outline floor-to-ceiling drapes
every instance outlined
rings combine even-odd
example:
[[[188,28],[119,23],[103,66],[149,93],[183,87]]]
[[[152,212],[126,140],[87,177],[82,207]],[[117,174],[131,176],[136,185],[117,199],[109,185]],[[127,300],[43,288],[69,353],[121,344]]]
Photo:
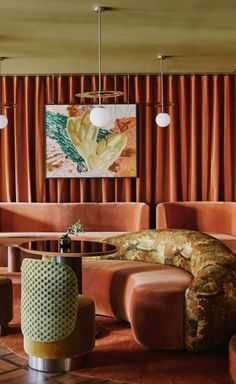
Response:
[[[164,98],[167,103],[166,108],[172,118],[169,128],[158,128],[155,123],[155,115],[159,111],[160,93],[160,77],[153,75],[111,75],[103,77],[103,89],[117,89],[123,91],[125,95],[108,102],[110,103],[138,103],[138,158],[139,178],[95,179],[45,179],[44,149],[44,103],[86,103],[85,99],[77,99],[74,94],[81,91],[98,89],[97,76],[85,76],[28,76],[2,77],[0,93],[4,102],[13,102],[18,105],[14,108],[3,109],[1,113],[6,113],[9,121],[7,128],[0,130],[0,201],[46,201],[50,202],[101,201],[143,201],[153,204],[161,201],[190,200],[236,200],[236,78],[232,75],[206,75],[178,76],[170,75],[164,77]]]

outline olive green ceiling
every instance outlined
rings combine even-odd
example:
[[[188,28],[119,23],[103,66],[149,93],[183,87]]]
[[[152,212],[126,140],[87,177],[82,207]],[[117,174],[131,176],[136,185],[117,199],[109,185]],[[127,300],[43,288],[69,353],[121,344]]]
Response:
[[[98,69],[97,36],[97,15],[93,11],[94,5],[101,5],[112,9],[102,14],[102,73],[159,73],[159,62],[156,55],[171,56],[164,63],[164,73],[231,73],[236,66],[236,0],[111,0],[106,0],[99,2],[88,0],[9,0],[0,2],[0,56],[10,58],[2,63],[2,74],[44,74],[59,73],[64,74],[97,73]]]

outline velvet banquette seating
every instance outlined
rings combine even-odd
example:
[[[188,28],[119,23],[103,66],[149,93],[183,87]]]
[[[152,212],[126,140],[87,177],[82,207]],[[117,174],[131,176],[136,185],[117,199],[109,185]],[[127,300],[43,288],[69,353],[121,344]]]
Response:
[[[8,324],[13,318],[13,289],[12,280],[9,278],[1,276],[0,279],[0,336],[1,336],[7,333],[8,325]]]
[[[135,340],[146,347],[154,349],[184,349],[197,352],[218,347],[228,340],[236,331],[236,256],[220,241],[206,234],[191,230],[165,229],[140,231],[109,238],[105,240],[120,247],[116,260],[89,260],[83,261],[83,292],[92,297],[95,301],[97,313],[114,317],[130,322]]]
[[[217,238],[222,241],[233,250],[236,251],[236,202],[223,202],[201,201],[192,201],[190,202],[167,202],[159,203],[156,207],[156,228],[161,229],[171,228],[184,229],[191,229],[207,233]]]
[[[85,228],[86,232],[80,234],[80,238],[93,239],[110,236],[127,232],[150,228],[150,210],[149,205],[141,202],[118,202],[96,203],[37,203],[15,202],[0,202],[0,266],[8,265],[8,272],[20,271],[20,259],[19,250],[13,245],[18,244],[27,239],[58,238],[67,231],[68,227],[79,220]]]
[[[83,295],[78,295],[78,285],[76,276],[72,269],[64,264],[58,264],[44,260],[24,259],[22,265],[22,331],[24,338],[24,348],[29,357],[28,361],[31,368],[46,372],[51,371],[65,371],[79,368],[84,364],[93,348],[95,343],[95,314],[94,301],[90,298]]]

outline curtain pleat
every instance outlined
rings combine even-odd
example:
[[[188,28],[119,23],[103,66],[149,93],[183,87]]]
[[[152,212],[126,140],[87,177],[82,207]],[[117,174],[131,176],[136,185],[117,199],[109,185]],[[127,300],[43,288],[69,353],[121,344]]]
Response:
[[[231,129],[231,125],[235,127],[235,107],[236,103],[234,91],[235,86],[230,80],[230,76],[225,76],[224,81],[224,92],[225,96],[224,101],[224,108],[225,112],[224,119],[224,132],[223,141],[224,145],[223,152],[223,179],[222,181],[223,193],[226,200],[230,200],[232,195],[235,189],[236,177],[235,178],[236,172],[235,149],[235,129]]]
[[[199,160],[201,163],[201,195],[203,200],[209,200],[210,198],[209,191],[210,193],[210,175],[209,171],[210,167],[210,161],[211,139],[211,125],[212,119],[211,115],[212,103],[211,80],[208,76],[203,76],[201,80],[202,85],[201,88],[201,156]]]
[[[164,76],[164,108],[171,116],[170,126],[166,128],[158,128],[154,119],[160,110],[161,88],[160,75],[118,75],[103,75],[102,84],[104,89],[122,91],[124,95],[111,99],[105,99],[104,103],[137,103],[138,132],[137,137],[137,158],[138,178],[106,178],[46,179],[45,162],[45,129],[44,124],[45,104],[96,104],[97,100],[76,97],[75,93],[98,90],[98,76],[93,75],[69,76],[2,76],[0,83],[1,103],[14,103],[18,105],[14,108],[2,108],[2,112],[8,116],[8,126],[0,131],[0,201],[77,202],[143,201],[153,205],[162,201],[193,201],[197,200],[226,201],[236,201],[236,118],[235,113],[236,93],[236,81],[234,75],[198,75]]]
[[[190,119],[190,110],[188,101],[189,99],[189,78],[185,78],[184,76],[180,76],[178,80],[178,94],[177,98],[175,102],[179,109],[179,117],[175,115],[176,124],[179,128],[179,138],[178,143],[180,150],[179,152],[180,158],[179,168],[180,172],[180,179],[178,183],[180,197],[182,194],[182,199],[186,201],[189,200],[189,175],[190,153],[189,149],[190,145]],[[181,99],[181,103],[177,101]],[[176,111],[177,107],[173,109]]]
[[[222,136],[222,129],[219,128],[223,126],[221,123],[221,112],[219,108],[224,99],[224,94],[220,101],[219,95],[220,89],[220,80],[218,76],[213,76],[213,116],[211,138],[211,153],[210,176],[210,199],[214,201],[218,199],[219,194],[220,172],[220,147]]]

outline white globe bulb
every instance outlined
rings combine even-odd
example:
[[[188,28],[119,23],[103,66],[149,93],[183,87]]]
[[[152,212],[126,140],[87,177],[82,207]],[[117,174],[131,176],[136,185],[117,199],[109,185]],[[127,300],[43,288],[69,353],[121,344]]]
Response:
[[[159,127],[167,127],[170,123],[170,118],[169,114],[165,113],[161,112],[163,113],[158,113],[158,115],[156,117],[156,122]]]
[[[4,115],[0,115],[0,129],[2,129],[6,127],[8,123],[8,120],[6,116]]]
[[[106,129],[106,126],[110,119],[110,117],[109,113],[106,108],[105,108],[102,106],[98,106],[94,108],[93,108],[90,113],[90,119],[91,123],[99,128],[103,128]]]

